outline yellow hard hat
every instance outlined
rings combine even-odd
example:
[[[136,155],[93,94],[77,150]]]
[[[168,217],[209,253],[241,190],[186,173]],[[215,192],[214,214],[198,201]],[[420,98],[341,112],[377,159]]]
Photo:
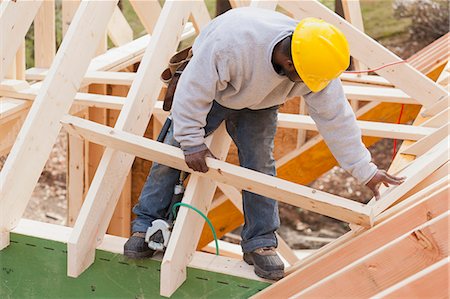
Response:
[[[348,68],[350,61],[350,55],[348,43],[343,33],[334,26],[322,20],[314,18],[306,18],[299,22],[292,36],[291,51],[294,66],[299,76],[311,91],[317,92],[325,88],[330,81],[338,77],[342,72]]]

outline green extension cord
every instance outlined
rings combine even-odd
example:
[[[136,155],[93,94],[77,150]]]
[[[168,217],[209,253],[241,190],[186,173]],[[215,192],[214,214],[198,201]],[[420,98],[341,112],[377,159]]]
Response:
[[[198,213],[199,215],[203,217],[208,224],[212,232],[214,238],[216,249],[216,255],[219,255],[219,248],[218,241],[215,230],[211,222],[204,213],[199,210],[193,206],[190,205],[185,203],[180,202],[173,205],[172,210],[173,217],[176,218],[177,214],[176,213],[176,207],[181,206],[183,206],[191,209]]]

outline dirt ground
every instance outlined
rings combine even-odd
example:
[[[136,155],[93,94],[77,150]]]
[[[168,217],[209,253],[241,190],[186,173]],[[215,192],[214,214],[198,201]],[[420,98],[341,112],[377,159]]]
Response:
[[[67,140],[65,133],[61,133],[58,138],[47,162],[24,215],[25,218],[64,225],[66,221],[67,202],[66,197],[66,176],[67,168],[66,164]],[[279,233],[293,249],[312,249],[320,247],[343,234],[350,229],[347,224],[331,218],[281,203],[280,208],[281,226]],[[366,202],[372,197],[371,192],[367,187],[357,184],[354,178],[339,167],[335,167],[312,183],[311,187],[362,202]],[[387,169],[391,161],[393,141],[385,139],[370,147],[374,161],[381,169]],[[403,40],[390,40],[385,45],[404,59],[419,50],[426,45],[408,44]],[[0,157],[0,169],[2,168],[6,157]]]

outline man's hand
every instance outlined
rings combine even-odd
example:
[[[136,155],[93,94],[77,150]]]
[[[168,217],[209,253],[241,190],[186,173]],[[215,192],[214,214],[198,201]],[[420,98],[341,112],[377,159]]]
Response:
[[[216,158],[210,151],[207,147],[206,149],[192,154],[185,155],[185,161],[188,166],[195,171],[206,173],[209,169],[206,163],[205,158],[208,157]]]
[[[394,185],[399,185],[404,182],[404,180],[407,178],[403,177],[396,177],[389,174],[386,171],[382,170],[377,170],[377,172],[373,178],[365,185],[370,188],[374,194],[376,201],[380,199],[379,186],[382,182],[386,187],[389,187],[389,184]]]

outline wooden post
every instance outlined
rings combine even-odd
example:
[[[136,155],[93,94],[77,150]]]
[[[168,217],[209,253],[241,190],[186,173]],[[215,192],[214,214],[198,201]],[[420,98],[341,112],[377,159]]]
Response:
[[[48,0],[44,1],[34,21],[34,39],[35,67],[40,68],[49,68],[54,58],[56,51],[56,43],[55,20],[55,0]]]
[[[14,1],[10,0],[3,0],[0,5],[0,35],[1,39],[0,48],[0,81],[4,78],[6,73],[13,62],[16,54],[23,42],[25,36],[42,3],[42,0],[18,0]]]

